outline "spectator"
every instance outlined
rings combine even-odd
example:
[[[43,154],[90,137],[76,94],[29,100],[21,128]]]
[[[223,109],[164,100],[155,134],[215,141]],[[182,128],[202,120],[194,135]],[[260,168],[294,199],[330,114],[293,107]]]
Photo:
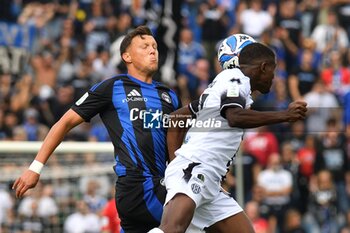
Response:
[[[88,205],[90,212],[98,214],[102,211],[103,207],[106,203],[107,201],[103,196],[99,195],[97,191],[100,187],[98,186],[100,185],[99,182],[92,179],[88,181],[86,191],[83,198],[87,205]]]
[[[330,172],[326,170],[320,170],[316,175],[316,185],[315,189],[311,191],[308,207],[308,211],[304,217],[304,221],[309,232],[314,233],[326,233],[337,232],[337,215],[336,200],[337,198],[335,185],[333,181],[332,176]]]
[[[317,154],[315,162],[315,172],[318,172],[322,170],[326,169],[332,174],[333,180],[334,185],[337,193],[337,208],[341,213],[345,214],[349,207],[350,202],[348,194],[346,190],[349,190],[350,178],[350,160],[346,152],[346,143],[345,138],[339,127],[339,123],[336,119],[332,118],[327,121],[327,126],[326,130],[319,140],[317,144]]]
[[[266,219],[265,219],[260,216],[259,207],[259,203],[255,201],[250,201],[246,203],[245,208],[245,212],[250,220],[251,220],[253,227],[256,233],[268,233],[269,231],[268,227],[268,223]]]
[[[5,138],[9,139],[13,139],[14,131],[14,129],[18,126],[20,121],[16,113],[11,111],[7,111],[9,112],[5,112],[4,119],[4,129],[3,129],[5,133]]]
[[[306,138],[305,131],[306,133],[305,126],[305,122],[301,121],[297,121],[292,124],[291,125],[290,131],[286,132],[282,141],[283,142],[289,141],[293,147],[294,152],[295,151],[298,151],[300,148],[304,146],[305,142],[305,136]]]
[[[278,13],[275,18],[275,23],[276,37],[281,40],[284,46],[286,53],[285,61],[286,63],[286,68],[287,72],[290,72],[294,66],[295,60],[298,52],[298,48],[300,47],[302,40],[302,26],[300,18],[297,11],[297,4],[296,0],[282,0],[279,5],[279,9]]]
[[[256,157],[259,163],[264,168],[267,164],[268,158],[271,154],[279,152],[278,148],[278,144],[276,136],[271,132],[269,131],[268,127],[265,126],[257,128],[257,132],[254,132],[250,135],[245,138],[244,147],[246,151]]]
[[[46,85],[50,87],[50,88],[54,88],[56,84],[57,80],[57,76],[58,66],[57,62],[54,59],[52,52],[48,50],[43,50],[40,54],[33,56],[31,60],[33,68],[35,74],[34,79],[35,77],[35,85],[40,89],[41,87]]]
[[[29,107],[32,98],[31,94],[33,81],[31,76],[29,75],[23,75],[22,78],[15,83],[14,89],[11,96],[10,105],[10,109],[15,112],[22,112],[24,109]]]
[[[285,214],[285,221],[284,219],[285,225],[283,231],[283,233],[305,233],[307,232],[302,225],[302,217],[299,211],[295,209],[288,209]]]
[[[317,19],[320,9],[320,1],[314,0],[304,0],[299,3],[299,4],[302,26],[302,33],[304,37],[308,37],[310,36],[312,31],[315,27],[317,24]]]
[[[288,78],[289,93],[290,93],[292,100],[300,100],[304,98],[305,94],[306,94],[311,91],[312,88],[314,84],[318,79],[318,73],[317,69],[313,68],[312,63],[313,55],[311,51],[307,50],[308,51],[304,51],[302,56],[301,65],[296,67],[295,68]]]
[[[106,17],[103,13],[102,1],[95,1],[91,4],[92,12],[92,17],[88,19],[86,23],[84,25],[84,32],[86,35],[86,49],[87,53],[92,55],[93,57],[96,53],[98,47],[101,46],[105,49],[109,48],[110,42],[109,34],[108,34],[106,26],[107,22],[107,18]]]
[[[272,16],[266,11],[262,8],[262,0],[252,0],[248,9],[243,10],[240,15],[240,23],[242,28],[242,32],[247,34],[258,40],[263,32],[268,29],[272,26],[273,20]]]
[[[75,99],[75,91],[73,87],[67,83],[65,83],[65,84],[57,86],[55,95],[51,98],[46,100],[44,98],[43,101],[47,102],[49,106],[49,109],[44,109],[46,110],[46,114],[50,114],[47,119],[49,120],[51,126],[51,124],[52,124],[62,116],[70,107],[74,101]],[[52,123],[52,119],[49,118],[53,118],[53,122]]]
[[[339,22],[339,23],[345,30],[348,36],[348,39],[350,36],[350,26],[349,28],[350,20],[349,9],[350,5],[348,2],[344,1],[335,1],[334,4],[338,16]]]
[[[300,193],[300,196],[298,202],[299,209],[302,214],[305,214],[308,201],[309,193],[309,186],[310,180],[312,176],[314,173],[314,163],[316,158],[316,154],[315,141],[314,135],[311,134],[306,136],[304,146],[300,148],[297,152],[297,159],[299,163],[299,168],[300,166],[299,172],[298,189]]]
[[[8,192],[5,184],[1,184],[0,187],[0,227],[5,223],[7,222],[7,216],[11,210],[14,204],[12,199],[9,193]]]
[[[345,95],[342,102],[343,103],[343,107],[342,105],[344,111],[343,112],[343,121],[346,134],[347,137],[350,138],[350,91],[348,91]]]
[[[52,197],[52,190],[50,186],[41,184],[38,189],[34,190],[33,191],[32,195],[30,195],[26,197],[20,202],[19,208],[18,210],[20,214],[26,217],[30,217],[36,214],[38,216],[44,218],[48,218],[53,217],[57,214],[58,210],[57,206],[54,199]]]
[[[339,118],[341,114],[336,96],[332,93],[326,90],[326,88],[323,82],[319,80],[314,85],[311,91],[304,96],[304,100],[307,102],[309,109],[308,117],[306,120],[306,128],[307,132],[314,134],[314,133],[323,132],[326,130],[326,122],[330,117],[334,117]]]
[[[322,65],[322,58],[323,54],[320,51],[316,50],[316,41],[311,38],[307,37],[305,37],[302,42],[302,46],[299,50],[298,55],[298,59],[297,66],[299,66],[299,68],[302,64],[303,54],[306,52],[311,52],[312,56],[312,60],[311,65],[312,63],[312,68],[318,71],[319,71]]]
[[[329,59],[330,64],[328,68],[323,69],[321,73],[321,77],[326,86],[326,89],[332,93],[335,94],[339,101],[340,102],[345,94],[350,88],[350,69],[347,67],[343,66],[342,61],[341,53],[338,51],[333,51],[328,54],[330,61]]]
[[[207,87],[209,83],[210,79],[210,64],[208,60],[203,58],[202,59],[198,59],[195,64],[195,66],[193,72],[199,83],[197,88],[196,91],[195,99],[198,99],[199,97]]]
[[[79,66],[80,62],[80,61],[77,56],[77,54],[73,45],[69,45],[70,43],[68,38],[68,40],[64,39],[61,39],[62,48],[58,59],[59,61],[59,66],[57,76],[57,84],[60,85],[71,82],[74,77],[74,75]]]
[[[102,79],[107,79],[115,75],[116,75],[116,68],[115,68],[110,60],[110,55],[108,50],[104,50],[101,48],[102,51],[98,51],[97,56],[93,61],[92,64],[93,71],[97,73],[95,74],[100,77]]]
[[[20,203],[18,209],[19,214],[23,217],[23,221],[22,225],[24,230],[28,230],[34,232],[41,232],[45,229],[57,223],[58,219],[57,218],[58,211],[58,207],[55,201],[52,197],[52,187],[48,185],[42,185],[37,190],[33,191],[32,195],[25,197]]]
[[[109,136],[106,128],[100,120],[99,122],[98,122],[92,126],[89,132],[89,141],[100,142],[108,142],[110,141],[110,137]]]
[[[27,135],[26,137],[28,141],[42,141],[47,133],[48,133],[49,129],[48,127],[40,123],[39,122],[39,114],[37,110],[33,108],[28,108],[25,112],[24,122],[22,126],[25,131]]]
[[[244,203],[248,203],[247,202],[252,200],[253,198],[253,188],[257,183],[257,178],[262,169],[262,167],[258,161],[258,159],[254,156],[246,151],[243,144],[240,149],[242,153],[241,152],[241,157],[243,168],[243,178],[244,180],[243,185],[244,199]],[[232,173],[234,176],[235,174],[235,166],[233,166]]]
[[[81,60],[81,62],[78,67],[71,83],[70,84],[74,89],[74,99],[77,99],[85,93],[91,85],[91,83],[95,83],[96,82],[101,81],[101,76],[98,75],[93,69],[92,63],[93,61],[93,56],[84,56]]]
[[[228,24],[229,22],[226,9],[218,4],[217,0],[207,0],[200,4],[199,8],[199,12],[197,18],[197,22],[201,29],[202,34],[201,41],[205,49],[206,53],[206,57],[211,64],[216,57],[216,51],[215,47],[219,40],[223,39],[227,35],[228,29]]]
[[[281,151],[281,162],[282,168],[288,171],[292,174],[292,188],[293,192],[291,192],[290,198],[291,198],[290,202],[292,206],[299,207],[300,193],[298,184],[299,178],[299,169],[300,169],[299,165],[300,165],[297,159],[296,152],[290,142],[286,142],[282,143],[280,151]]]
[[[343,226],[341,226],[339,233],[349,233],[350,231],[350,210],[348,210],[345,217],[345,224],[344,222]]]
[[[37,31],[35,36],[34,45],[33,44],[34,49],[33,49],[35,53],[41,51],[46,46],[50,43],[50,39],[48,35],[48,23],[53,17],[55,12],[54,8],[55,8],[54,4],[50,3],[41,3],[38,1],[32,1],[24,6],[24,8],[18,18],[18,22],[20,25],[24,25],[32,27],[35,27]]]
[[[286,65],[286,50],[282,42],[279,38],[276,37],[276,31],[272,29],[268,30],[266,30],[262,32],[260,39],[261,43],[263,43],[267,45],[273,49],[276,54],[277,60],[276,75],[280,78],[285,79],[287,78]]]
[[[9,109],[8,103],[9,105],[11,95],[13,90],[13,85],[12,87],[13,81],[11,75],[5,73],[0,75],[0,96],[1,106],[2,104],[5,108],[6,106],[5,110],[9,110],[8,107]],[[2,70],[1,72],[3,72]]]
[[[341,55],[345,54],[346,48],[348,47],[349,41],[346,32],[338,23],[337,15],[335,9],[330,9],[327,14],[327,24],[321,24],[317,25],[313,31],[311,36],[316,42],[316,46],[317,50],[324,54],[324,60],[326,64],[329,60],[329,56],[331,51],[339,51]]]
[[[180,89],[182,94],[188,93],[186,95],[191,99],[196,98],[197,94],[197,89],[199,85],[199,81],[196,77],[193,71],[197,60],[205,56],[205,51],[203,46],[199,43],[193,40],[193,35],[192,31],[188,28],[181,29],[180,36],[178,56],[178,65],[177,63],[178,70],[180,77],[178,78],[183,80],[184,85],[182,89],[180,85]],[[179,84],[181,81],[179,80]]]
[[[279,154],[274,153],[269,156],[268,161],[267,167],[259,173],[258,178],[257,184],[261,187],[263,195],[262,204],[268,211],[265,213],[269,223],[269,227],[273,232],[277,231],[281,231],[284,224],[283,220],[284,218],[285,212],[290,202],[290,195],[292,191],[292,174],[288,171],[282,168],[281,163],[281,158]]]
[[[117,212],[115,198],[111,198],[106,204],[102,212],[102,230],[101,228],[102,233],[119,233],[120,231],[120,220]]]
[[[4,116],[5,114],[3,109],[1,107],[0,109],[0,140],[4,140],[6,137],[6,133],[4,127]]]
[[[76,211],[68,216],[65,221],[64,224],[64,232],[67,233],[83,233],[87,232],[92,233],[96,233],[100,232],[101,226],[101,221],[99,217],[95,214],[90,212],[87,203],[85,203],[85,201],[80,200],[76,202]]]

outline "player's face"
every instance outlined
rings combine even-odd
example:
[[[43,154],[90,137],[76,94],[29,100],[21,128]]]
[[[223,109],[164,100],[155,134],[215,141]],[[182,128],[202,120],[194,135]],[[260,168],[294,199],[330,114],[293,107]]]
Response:
[[[141,36],[143,37],[139,36],[134,37],[129,48],[129,52],[133,66],[138,70],[144,73],[150,74],[151,75],[155,73],[157,71],[158,67],[158,53],[157,44],[154,38],[154,37],[147,35],[143,35]]]
[[[264,94],[269,93],[270,89],[271,89],[272,83],[273,80],[276,67],[276,62],[268,62],[270,63],[266,63],[265,67],[261,70],[260,78],[257,80],[256,85],[256,89],[262,93]]]

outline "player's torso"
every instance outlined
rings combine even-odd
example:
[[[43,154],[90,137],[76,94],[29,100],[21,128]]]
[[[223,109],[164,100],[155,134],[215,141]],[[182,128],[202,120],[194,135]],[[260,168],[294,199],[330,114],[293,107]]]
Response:
[[[110,107],[105,111],[101,112],[100,115],[108,130],[113,143],[116,149],[116,171],[119,176],[134,172],[138,173],[143,170],[143,176],[158,175],[163,175],[167,158],[166,143],[165,137],[166,135],[164,128],[155,126],[150,128],[147,119],[155,114],[168,114],[174,111],[179,105],[177,98],[172,91],[155,83],[148,84],[140,81],[130,76],[126,76],[115,80],[112,87]]]
[[[182,146],[176,153],[177,154],[202,163],[207,164],[217,171],[217,174],[221,176],[226,173],[226,168],[229,164],[239,148],[243,135],[243,130],[239,128],[232,128],[229,126],[227,121],[220,113],[223,92],[232,82],[232,78],[242,79],[240,83],[242,89],[244,85],[249,85],[249,81],[245,80],[247,78],[231,70],[227,70],[227,72],[220,73],[203,93],[200,98],[199,103],[199,110],[197,114],[197,121],[202,122],[202,124],[196,125],[201,127],[191,127],[185,138],[184,144]],[[250,86],[244,88],[250,89]]]

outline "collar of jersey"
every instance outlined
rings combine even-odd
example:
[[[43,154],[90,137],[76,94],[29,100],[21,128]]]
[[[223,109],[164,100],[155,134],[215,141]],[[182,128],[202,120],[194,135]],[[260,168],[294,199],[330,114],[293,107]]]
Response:
[[[154,80],[152,80],[152,83],[150,83],[144,82],[128,74],[127,73],[127,77],[134,82],[141,84],[141,85],[154,86]]]

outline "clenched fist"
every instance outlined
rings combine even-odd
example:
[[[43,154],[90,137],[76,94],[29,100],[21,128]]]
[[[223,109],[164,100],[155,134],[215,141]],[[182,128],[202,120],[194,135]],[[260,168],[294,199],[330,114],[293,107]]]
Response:
[[[294,122],[296,121],[305,119],[307,111],[307,103],[303,101],[296,101],[289,104],[287,111],[288,122]]]

